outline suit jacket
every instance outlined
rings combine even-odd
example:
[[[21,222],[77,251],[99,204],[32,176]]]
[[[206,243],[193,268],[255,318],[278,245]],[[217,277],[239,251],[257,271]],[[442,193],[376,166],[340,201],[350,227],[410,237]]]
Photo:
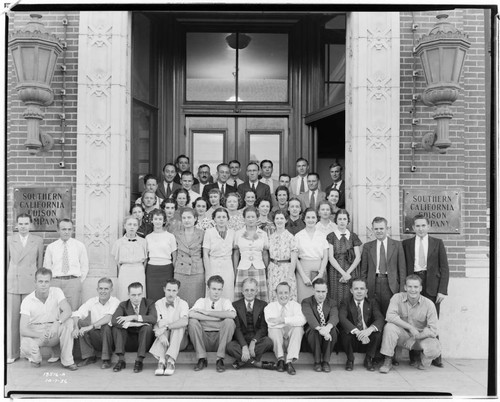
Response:
[[[256,187],[256,191],[257,199],[264,199],[268,200],[271,204],[272,206],[272,200],[270,191],[270,187],[268,185],[258,181]],[[251,190],[252,189],[250,185],[249,181],[245,181],[245,182],[239,185],[237,190],[240,195],[243,200],[244,198],[244,194],[247,190]]]
[[[209,184],[205,185],[203,190],[202,197],[206,199],[207,201],[209,198],[208,193],[211,189],[216,188],[214,189],[219,189],[219,187],[218,183],[212,183],[214,184]],[[225,185],[225,189],[224,196],[226,196],[230,193],[235,193],[237,192],[237,188],[226,183]]]
[[[154,301],[144,298],[142,298],[139,308],[139,312],[142,318],[143,322],[149,324],[153,326],[157,321],[157,313]],[[120,303],[118,307],[113,314],[111,322],[114,327],[123,328],[123,326],[117,322],[117,318],[121,316],[135,315],[135,312],[130,299]]]
[[[27,244],[23,247],[20,236],[17,232],[7,238],[7,245],[6,254],[8,267],[7,278],[7,292],[14,294],[29,294],[35,289],[35,271],[43,266],[43,238],[28,233]]]
[[[302,311],[307,321],[305,328],[305,330],[314,330],[318,326],[320,326],[320,317],[317,308],[317,302],[314,296],[310,296],[310,297],[303,299],[301,303]],[[335,300],[331,299],[327,297],[323,303],[323,313],[325,317],[326,324],[332,324],[335,329],[339,321],[339,315],[337,306]]]
[[[338,189],[340,194],[339,201],[337,202],[337,206],[340,208],[345,208],[345,181],[346,180],[342,179],[342,183],[340,184],[340,188]],[[325,193],[328,194],[330,190],[333,186],[333,183],[326,188]]]
[[[298,197],[299,194],[296,191],[296,187],[298,186],[299,176],[298,176],[291,178],[289,190],[290,190],[290,196],[294,196]],[[307,175],[305,178],[304,184],[305,192],[309,191],[308,190],[307,179]],[[321,182],[319,179],[318,184],[318,189],[321,190]]]
[[[447,295],[447,291],[449,279],[449,269],[447,256],[443,241],[440,239],[429,236],[428,239],[427,265],[426,286],[425,293],[434,297],[439,293]],[[414,272],[415,248],[415,237],[402,241],[406,260],[407,275],[412,275]]]
[[[386,252],[387,270],[389,286],[393,294],[404,291],[405,280],[406,276],[406,267],[404,251],[401,243],[388,237],[387,240],[387,248]],[[363,247],[360,272],[362,278],[367,280],[368,294],[369,297],[374,297],[376,276],[377,258],[377,239],[366,243]]]
[[[304,210],[310,206],[310,195],[311,197],[309,190],[305,192],[297,196],[297,197],[300,201],[301,202],[302,210]],[[324,200],[325,200],[326,196],[326,194],[318,189],[318,193],[317,196],[315,200],[316,206],[318,205],[319,201]]]
[[[270,179],[272,183],[272,189],[270,185],[270,191],[273,196],[274,194],[274,193],[279,185],[279,181],[274,179]],[[264,178],[262,178],[258,180],[260,181],[264,184],[268,184],[266,183],[265,183]]]
[[[356,327],[357,315],[357,306],[352,295],[341,302],[339,313],[339,317],[341,328],[345,333],[349,333]],[[363,306],[363,318],[368,329],[372,324],[376,326],[379,332],[381,332],[385,324],[385,319],[381,312],[377,301],[373,298],[365,298]]]
[[[160,184],[159,182],[158,188],[156,192],[156,195],[161,198],[165,200],[168,198],[165,189],[164,185],[165,181],[163,179]],[[181,188],[181,185],[177,183],[176,184],[175,181],[172,184],[172,194],[177,189]]]
[[[268,335],[268,326],[264,314],[264,309],[267,305],[266,302],[259,299],[254,299],[253,312],[253,324],[255,332],[255,335],[249,338],[250,334],[247,327],[246,306],[244,297],[243,298],[232,303],[236,311],[235,323],[236,325],[234,337],[242,347],[249,344],[252,338],[259,340]]]

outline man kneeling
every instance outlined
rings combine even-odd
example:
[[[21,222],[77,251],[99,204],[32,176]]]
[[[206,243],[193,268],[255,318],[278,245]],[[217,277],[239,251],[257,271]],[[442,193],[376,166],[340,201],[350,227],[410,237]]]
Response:
[[[175,362],[180,351],[186,348],[188,343],[187,332],[189,306],[186,301],[181,299],[177,296],[181,283],[176,279],[169,279],[163,289],[165,293],[165,297],[157,301],[155,305],[158,317],[158,321],[154,328],[156,338],[149,352],[159,360],[158,367],[155,372],[156,376],[167,375],[172,375],[175,370]]]
[[[384,328],[381,352],[385,356],[384,363],[380,368],[380,373],[388,373],[392,367],[392,358],[396,346],[401,346],[407,349],[422,351],[421,361],[417,362],[417,368],[424,370],[430,366],[433,359],[439,356],[441,352],[441,345],[437,338],[438,332],[437,325],[438,321],[436,309],[432,301],[421,295],[422,287],[422,279],[416,275],[410,275],[406,277],[405,292],[396,293],[391,299],[386,318],[387,323]]]

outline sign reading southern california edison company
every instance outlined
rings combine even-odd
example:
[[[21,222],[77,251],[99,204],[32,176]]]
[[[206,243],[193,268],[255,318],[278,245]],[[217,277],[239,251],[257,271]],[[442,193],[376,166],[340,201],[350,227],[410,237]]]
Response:
[[[461,215],[460,190],[417,189],[408,189],[404,191],[404,207],[403,211],[404,217],[404,232],[409,233],[413,232],[413,217],[418,214],[422,214],[428,219],[430,228],[429,233],[451,233],[460,234]]]
[[[72,209],[72,187],[19,187],[14,189],[14,219],[21,213],[27,213],[33,218],[33,231],[57,231],[57,224],[59,220],[66,218],[71,219]]]

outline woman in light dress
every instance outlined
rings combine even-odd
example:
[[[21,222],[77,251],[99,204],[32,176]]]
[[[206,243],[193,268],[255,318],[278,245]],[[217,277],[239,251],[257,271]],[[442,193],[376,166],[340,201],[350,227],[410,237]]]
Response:
[[[332,214],[332,206],[329,201],[325,200],[318,202],[317,211],[319,218],[319,220],[316,225],[316,229],[326,237],[330,233],[334,231],[338,226],[331,220]]]
[[[205,230],[209,228],[215,226],[211,216],[208,216],[207,212],[208,208],[208,203],[203,197],[199,197],[193,202],[193,207],[196,211],[197,217],[196,227],[200,229]]]
[[[286,213],[280,210],[274,214],[274,223],[277,230],[269,237],[269,248],[270,260],[268,268],[268,288],[269,302],[277,301],[276,288],[280,282],[286,282],[291,286],[290,295],[291,300],[297,300],[297,287],[295,273],[297,258],[297,247],[295,238],[290,232],[285,229],[285,225],[287,221]]]
[[[324,235],[316,230],[317,214],[315,209],[307,208],[304,213],[304,219],[306,227],[295,235],[298,249],[298,256],[296,274],[298,298],[298,302],[301,302],[303,299],[313,295],[314,291],[311,283],[318,278],[323,278],[328,260],[328,252],[329,246]]]
[[[215,223],[215,227],[206,229],[203,244],[203,260],[205,268],[205,279],[207,280],[214,275],[220,275],[224,280],[224,284],[222,297],[226,298],[232,301],[234,300],[234,285],[235,279],[233,262],[232,258],[235,235],[234,230],[228,228],[227,224],[229,219],[229,214],[225,208],[219,207],[213,212],[213,219]]]
[[[226,197],[226,208],[229,214],[228,227],[236,231],[237,231],[243,228],[245,224],[242,212],[239,208],[240,204],[240,195],[237,193],[229,193]]]

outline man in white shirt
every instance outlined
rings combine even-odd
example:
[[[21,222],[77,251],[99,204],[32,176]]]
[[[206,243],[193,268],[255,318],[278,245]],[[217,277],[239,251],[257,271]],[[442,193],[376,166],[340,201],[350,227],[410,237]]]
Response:
[[[189,171],[186,171],[181,174],[181,184],[184,189],[188,191],[190,200],[190,203],[194,203],[195,200],[201,196],[201,194],[194,191],[192,188],[194,181],[194,177],[193,173]]]
[[[46,251],[43,266],[52,271],[52,285],[61,288],[67,300],[71,307],[72,311],[76,311],[81,306],[81,296],[82,284],[87,276],[89,269],[89,262],[85,245],[81,242],[71,237],[73,232],[73,222],[69,219],[62,219],[58,224],[58,231],[61,238],[48,245]]]
[[[180,185],[181,185],[182,175],[183,172],[190,171],[190,160],[188,156],[184,155],[180,155],[176,158],[175,165],[177,170],[177,174],[175,175],[174,182]],[[194,179],[194,184],[198,184],[200,182],[196,179]]]
[[[330,190],[334,188],[339,191],[339,200],[337,203],[337,207],[341,208],[345,208],[345,183],[342,179],[342,173],[343,167],[337,162],[335,162],[330,165],[329,170],[332,180],[332,184],[327,187],[325,191],[328,195]]]
[[[241,163],[237,160],[233,160],[228,163],[230,171],[230,177],[228,180],[228,184],[232,185],[232,186],[237,188],[237,187],[244,182],[239,177],[239,176],[241,169]]]
[[[77,311],[73,312],[72,316],[74,324],[73,337],[79,339],[80,346],[82,357],[82,361],[77,364],[78,367],[85,366],[96,362],[96,350],[101,351],[102,364],[101,368],[106,369],[111,367],[111,359],[113,343],[111,324],[111,319],[120,302],[116,297],[111,296],[113,288],[113,282],[108,278],[104,277],[99,280],[97,286],[97,290],[98,296],[92,297],[81,306]],[[90,317],[90,325],[79,326],[79,321],[87,318]]]
[[[207,282],[207,297],[198,299],[189,312],[189,322],[188,326],[189,336],[194,346],[198,360],[194,368],[195,371],[203,370],[207,365],[207,351],[217,351],[217,355],[216,368],[217,372],[225,372],[224,362],[225,352],[227,344],[231,341],[235,330],[235,324],[234,320],[236,312],[230,300],[221,297],[224,284],[223,278],[217,274],[209,278]]]
[[[165,200],[172,197],[173,192],[178,189],[182,186],[179,184],[174,182],[174,178],[175,178],[177,174],[175,165],[173,163],[167,162],[164,166],[162,171],[163,175],[163,179],[161,184],[158,187],[156,194],[159,197]]]
[[[176,279],[168,279],[164,288],[165,297],[155,302],[158,320],[154,327],[154,331],[156,338],[149,352],[154,355],[158,360],[158,366],[154,374],[158,376],[165,375],[173,375],[175,370],[175,363],[180,350],[186,349],[188,342],[187,334],[188,316],[189,308],[187,302],[181,299],[177,296],[181,283]]]
[[[290,193],[294,196],[298,196],[303,193],[307,191],[308,187],[307,186],[307,177],[309,170],[309,163],[307,159],[301,157],[296,160],[296,168],[297,176],[291,178],[290,183]],[[322,183],[318,182],[318,188],[321,189],[321,184]]]
[[[202,197],[208,201],[209,199],[209,191],[214,188],[219,190],[224,196],[226,196],[231,193],[237,192],[237,188],[230,185],[227,182],[230,176],[230,172],[229,167],[226,163],[222,163],[217,166],[217,172],[218,174],[216,183],[206,185],[203,190]]]
[[[271,195],[275,193],[274,192],[279,185],[279,181],[272,179],[273,169],[273,162],[270,160],[261,160],[260,165],[261,172],[262,178],[259,180],[263,183],[267,184],[270,188]]]
[[[326,199],[325,193],[319,190],[319,174],[312,172],[307,175],[307,184],[308,190],[297,197],[301,201],[302,210],[309,208],[315,209],[319,202]]]
[[[273,342],[274,353],[278,360],[276,368],[278,372],[283,372],[286,370],[288,374],[295,375],[296,371],[292,363],[299,358],[300,349],[302,337],[304,333],[303,327],[306,322],[306,318],[302,312],[301,305],[297,302],[290,299],[290,285],[286,282],[282,282],[277,285],[276,291],[278,300],[267,305],[264,310],[265,318],[268,325],[268,334]],[[286,365],[284,350],[286,347]]]
[[[72,354],[73,344],[72,332],[74,323],[71,319],[71,308],[63,294],[62,290],[56,287],[51,287],[52,272],[45,268],[39,268],[35,274],[35,291],[31,293],[22,301],[20,311],[21,357],[27,357],[33,367],[40,367],[42,362],[42,356],[39,348],[45,346],[52,347],[60,344],[62,365],[72,371],[77,370]]]

